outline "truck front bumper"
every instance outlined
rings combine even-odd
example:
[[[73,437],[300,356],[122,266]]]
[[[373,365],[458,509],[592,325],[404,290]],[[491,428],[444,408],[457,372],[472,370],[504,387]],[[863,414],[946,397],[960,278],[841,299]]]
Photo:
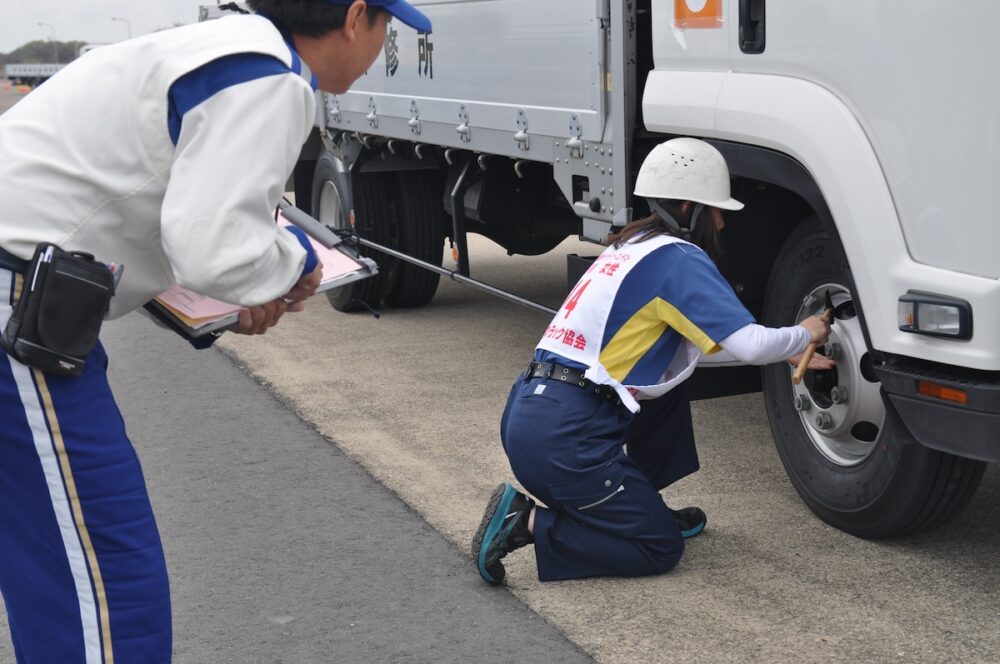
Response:
[[[979,372],[934,364],[907,358],[893,357],[875,369],[881,381],[883,390],[914,438],[927,447],[960,456],[990,462],[1000,461],[1000,372]],[[920,384],[929,384],[956,391],[952,395],[964,394],[965,403],[926,396],[920,392]]]

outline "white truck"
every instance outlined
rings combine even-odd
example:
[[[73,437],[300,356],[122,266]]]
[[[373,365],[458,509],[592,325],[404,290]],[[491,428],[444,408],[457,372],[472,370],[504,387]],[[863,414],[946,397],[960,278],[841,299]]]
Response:
[[[1000,226],[991,198],[1000,185],[1000,101],[992,41],[1000,6],[995,0],[842,0],[460,0],[413,0],[434,21],[432,35],[389,26],[383,57],[346,95],[321,94],[315,140],[308,144],[294,175],[297,201],[331,227],[349,227],[371,244],[396,249],[395,257],[375,251],[382,275],[332,295],[334,307],[425,305],[433,296],[440,275],[399,258],[403,255],[440,266],[445,238],[451,241],[461,275],[469,276],[466,233],[481,233],[516,254],[541,254],[573,234],[600,244],[614,227],[648,212],[631,194],[638,167],[652,146],[677,135],[700,137],[720,149],[730,165],[734,194],[747,208],[727,215],[722,270],[746,305],[764,324],[787,325],[822,310],[829,291],[837,318],[825,353],[839,360],[836,370],[808,373],[801,385],[792,385],[790,366],[776,365],[735,378],[728,393],[762,387],[777,448],[792,483],[808,506],[826,523],[865,538],[904,535],[948,522],[964,507],[980,483],[986,463],[1000,460]]]
[[[5,65],[5,77],[16,84],[36,85],[41,83],[55,75],[55,74],[66,65],[63,64],[28,63],[30,64],[9,64]]]

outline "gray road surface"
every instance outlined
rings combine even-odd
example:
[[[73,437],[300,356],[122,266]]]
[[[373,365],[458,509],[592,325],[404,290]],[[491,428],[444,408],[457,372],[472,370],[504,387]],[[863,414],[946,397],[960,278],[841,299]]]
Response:
[[[18,91],[16,87],[11,85],[6,79],[0,78],[0,113],[2,113],[12,106],[25,95]]]

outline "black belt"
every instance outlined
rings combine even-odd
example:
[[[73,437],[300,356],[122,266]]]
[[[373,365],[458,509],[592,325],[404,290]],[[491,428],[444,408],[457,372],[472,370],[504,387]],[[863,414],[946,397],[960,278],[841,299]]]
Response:
[[[617,406],[623,405],[620,397],[612,386],[597,384],[584,377],[584,372],[576,369],[552,363],[533,362],[529,364],[525,379],[538,378],[555,380],[579,387],[589,393],[606,400]]]
[[[28,266],[29,262],[18,257],[0,248],[0,268],[4,268],[16,273],[24,274]]]

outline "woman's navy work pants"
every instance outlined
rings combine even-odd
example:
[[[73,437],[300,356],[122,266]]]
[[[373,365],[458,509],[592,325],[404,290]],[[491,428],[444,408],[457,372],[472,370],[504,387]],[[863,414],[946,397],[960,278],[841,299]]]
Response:
[[[501,437],[514,474],[522,485],[549,508],[538,508],[535,519],[535,550],[539,580],[549,581],[605,575],[638,576],[662,573],[674,568],[682,556],[684,545],[679,526],[658,491],[698,469],[689,405],[683,385],[657,400],[644,401],[638,415],[579,388],[551,379],[519,379],[513,386],[501,423]]]
[[[73,378],[51,376],[25,366],[0,351],[0,584],[17,661],[23,664],[169,663],[171,655],[171,622],[169,589],[163,553],[141,469],[106,379],[107,356],[99,345],[88,358],[83,375]],[[22,277],[0,267],[0,330],[6,323]]]

